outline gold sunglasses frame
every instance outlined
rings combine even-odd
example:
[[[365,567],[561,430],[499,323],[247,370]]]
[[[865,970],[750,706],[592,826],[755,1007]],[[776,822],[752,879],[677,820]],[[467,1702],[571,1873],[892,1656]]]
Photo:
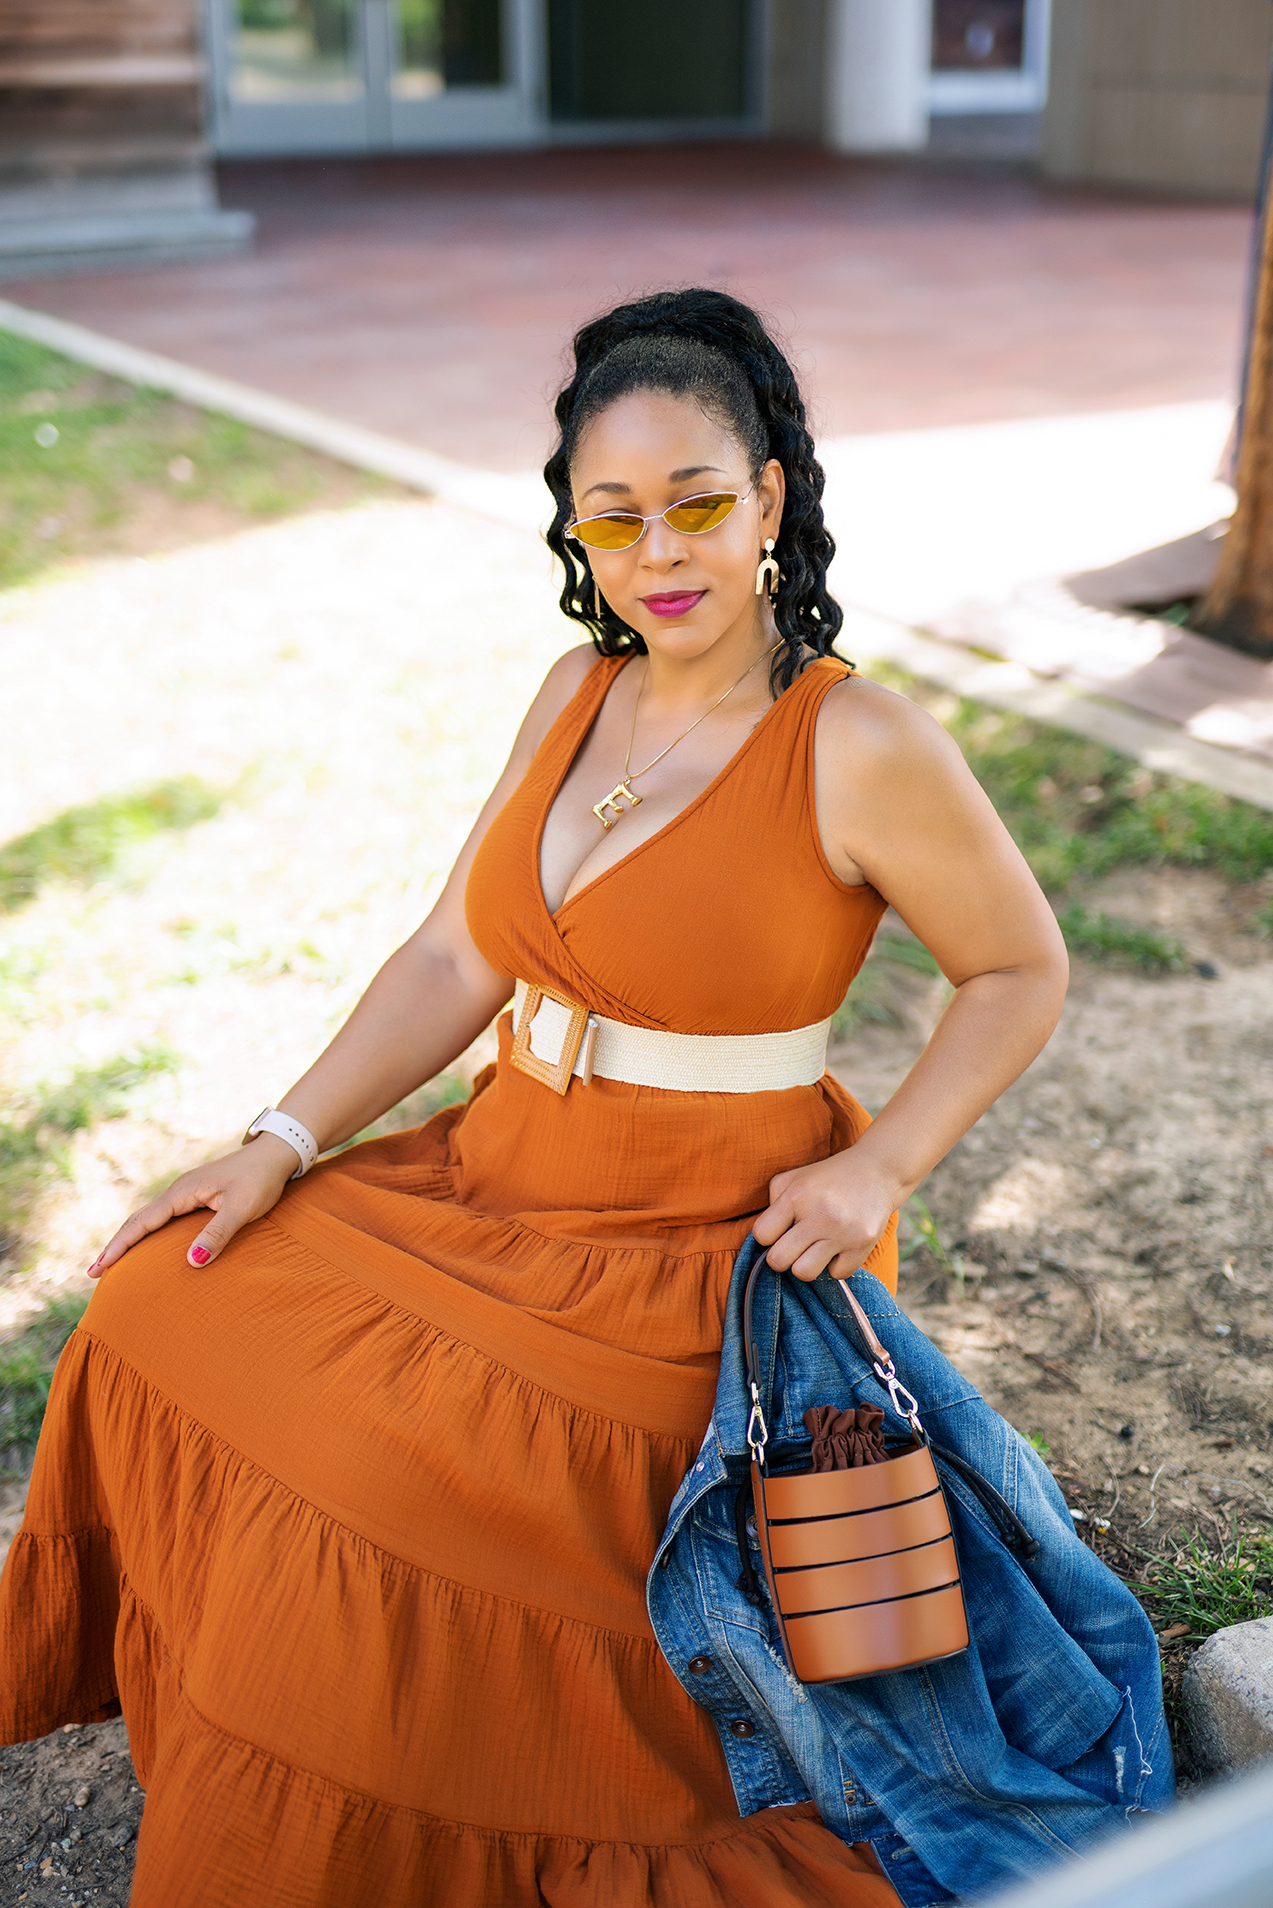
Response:
[[[631,542],[611,550],[590,544],[576,534],[580,525],[623,518],[633,521],[638,520],[638,513],[618,510],[595,514],[585,519],[575,519],[563,530],[563,535],[578,543],[581,548],[591,551],[600,550],[600,554],[619,554],[635,548],[643,538],[650,524],[661,519],[666,521],[670,512],[707,497],[732,495],[735,500],[728,511],[715,523],[701,530],[678,530],[675,526],[667,525],[676,535],[697,536],[708,534],[722,525],[739,505],[748,500],[757,487],[754,482],[746,493],[719,491],[699,493],[677,500],[664,511],[640,518],[641,529]]]

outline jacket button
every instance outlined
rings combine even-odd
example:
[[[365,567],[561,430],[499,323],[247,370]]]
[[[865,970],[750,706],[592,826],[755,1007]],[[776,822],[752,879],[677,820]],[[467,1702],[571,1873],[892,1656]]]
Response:
[[[704,1674],[713,1668],[713,1659],[707,1655],[697,1655],[688,1661],[688,1670],[691,1675],[699,1676]]]
[[[746,1719],[736,1719],[729,1724],[730,1731],[737,1739],[748,1739],[756,1733],[755,1724]]]

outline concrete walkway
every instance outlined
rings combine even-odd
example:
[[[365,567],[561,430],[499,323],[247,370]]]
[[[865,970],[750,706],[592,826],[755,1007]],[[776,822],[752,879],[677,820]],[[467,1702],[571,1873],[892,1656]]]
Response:
[[[759,303],[789,338],[821,427],[828,519],[840,546],[832,583],[863,635],[895,653],[915,628],[929,633],[929,672],[966,680],[976,650],[1001,656],[999,691],[1070,713],[1103,705],[1096,729],[1112,741],[1119,704],[1142,712],[1123,726],[1133,755],[1150,745],[1199,778],[1273,805],[1272,672],[1160,625],[1117,619],[1070,600],[1064,580],[1203,533],[1233,507],[1217,476],[1229,427],[1250,232],[1250,215],[1239,209],[1054,189],[1016,174],[843,160],[812,149],[763,145],[226,167],[222,196],[258,213],[261,238],[255,253],[233,261],[9,287],[17,302],[94,329],[96,342],[43,326],[47,341],[400,478],[511,525],[540,527],[547,501],[536,471],[551,437],[549,406],[570,329],[605,302],[659,283],[718,282]]]

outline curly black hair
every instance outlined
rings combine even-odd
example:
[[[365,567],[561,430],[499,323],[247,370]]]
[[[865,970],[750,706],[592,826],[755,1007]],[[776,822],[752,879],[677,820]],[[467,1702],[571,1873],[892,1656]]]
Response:
[[[786,499],[775,551],[781,574],[773,613],[781,643],[771,666],[771,687],[776,694],[789,687],[808,659],[808,651],[830,656],[843,621],[842,611],[826,589],[826,574],[836,546],[822,519],[823,471],[817,459],[793,368],[754,310],[721,290],[695,288],[658,293],[620,306],[582,326],[573,339],[575,371],[555,402],[560,438],[543,471],[557,508],[546,540],[566,571],[559,605],[566,615],[586,625],[600,654],[646,653],[645,641],[606,606],[598,616],[586,558],[567,542],[563,531],[575,514],[570,485],[570,462],[583,427],[616,399],[640,389],[692,396],[727,427],[745,451],[754,479],[768,458],[777,459],[785,473]]]

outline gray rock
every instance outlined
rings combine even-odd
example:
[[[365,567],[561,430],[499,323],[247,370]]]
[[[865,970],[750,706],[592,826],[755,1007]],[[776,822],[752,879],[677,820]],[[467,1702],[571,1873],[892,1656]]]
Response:
[[[1223,1628],[1201,1647],[1187,1666],[1183,1680],[1182,1699],[1191,1742],[1199,1764],[1210,1772],[1241,1768],[1273,1757],[1273,1616]]]

